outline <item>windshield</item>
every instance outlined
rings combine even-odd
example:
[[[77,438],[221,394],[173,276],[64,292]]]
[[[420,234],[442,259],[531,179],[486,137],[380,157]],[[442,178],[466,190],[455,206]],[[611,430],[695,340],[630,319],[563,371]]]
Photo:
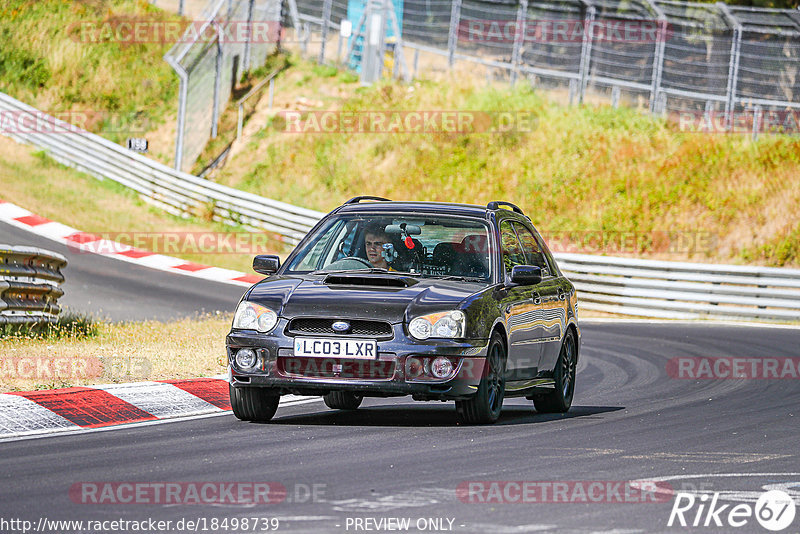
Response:
[[[487,223],[480,219],[461,217],[394,214],[386,215],[351,214],[335,217],[317,231],[288,265],[287,272],[295,273],[351,271],[399,272],[421,277],[447,277],[489,280],[491,275],[490,248],[491,242]]]

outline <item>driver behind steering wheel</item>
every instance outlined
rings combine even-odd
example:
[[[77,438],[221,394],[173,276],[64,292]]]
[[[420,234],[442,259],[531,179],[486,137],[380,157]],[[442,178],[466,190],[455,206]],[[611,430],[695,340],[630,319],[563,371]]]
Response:
[[[388,264],[398,256],[382,224],[373,223],[366,228],[365,232],[364,241],[367,258],[372,267],[385,269],[391,271],[395,270]]]

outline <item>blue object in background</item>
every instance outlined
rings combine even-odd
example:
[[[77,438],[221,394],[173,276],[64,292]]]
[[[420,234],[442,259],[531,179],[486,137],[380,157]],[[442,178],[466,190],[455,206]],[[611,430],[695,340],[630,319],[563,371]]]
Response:
[[[347,19],[352,23],[353,31],[353,35],[348,39],[357,39],[350,56],[348,60],[349,67],[359,73],[361,72],[361,66],[363,43],[364,37],[360,35],[356,35],[359,30],[359,23],[366,9],[367,5],[370,0],[348,0]],[[404,0],[391,0],[398,27],[402,33],[403,13],[403,6]],[[388,42],[389,38],[395,37],[394,28],[390,20],[387,20],[385,38]],[[350,40],[348,40],[348,49],[350,45]],[[367,20],[364,25],[368,24]]]

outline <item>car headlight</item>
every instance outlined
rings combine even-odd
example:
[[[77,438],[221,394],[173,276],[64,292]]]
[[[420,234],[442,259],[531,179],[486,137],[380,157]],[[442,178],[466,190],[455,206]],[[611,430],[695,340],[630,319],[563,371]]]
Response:
[[[272,310],[263,306],[247,301],[243,301],[239,305],[236,311],[233,322],[233,328],[242,329],[250,329],[265,333],[271,331],[277,323],[278,317],[276,313]]]
[[[464,313],[458,309],[453,311],[444,312],[427,315],[414,318],[409,324],[409,332],[412,337],[421,340],[428,339],[429,337],[440,338],[459,338],[464,336],[466,329],[466,321]]]

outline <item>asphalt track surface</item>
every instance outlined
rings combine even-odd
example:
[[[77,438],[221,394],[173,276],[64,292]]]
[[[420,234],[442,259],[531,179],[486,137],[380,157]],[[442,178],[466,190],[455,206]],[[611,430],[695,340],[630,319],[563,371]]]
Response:
[[[58,300],[63,307],[74,311],[90,313],[98,317],[118,321],[153,319],[164,320],[190,316],[198,313],[219,311],[232,313],[245,288],[238,286],[200,279],[140,266],[97,254],[77,252],[63,244],[4,223],[0,221],[0,244],[35,246],[60,253],[67,257],[68,263],[64,270],[65,282],[62,286],[66,294]]]
[[[678,356],[744,356],[756,358],[797,355],[800,338],[799,330],[686,324],[587,323],[583,328],[583,351],[574,406],[566,416],[537,414],[526,400],[508,400],[497,425],[472,427],[456,425],[453,404],[414,403],[405,399],[368,399],[357,412],[332,411],[319,402],[281,408],[270,424],[241,423],[231,415],[93,433],[0,443],[0,517],[25,519],[132,520],[155,518],[166,520],[259,517],[280,519],[279,532],[390,532],[354,528],[356,519],[407,518],[453,518],[452,532],[731,532],[733,528],[667,528],[673,500],[655,503],[464,503],[457,497],[456,488],[466,481],[616,481],[669,479],[673,489],[721,492],[728,503],[753,501],[770,484],[798,493],[800,486],[800,465],[798,461],[800,388],[798,380],[691,380],[670,378],[665,370],[668,359]],[[86,504],[72,501],[68,492],[74,483],[103,481],[158,482],[278,482],[287,488],[289,499],[277,504]],[[752,519],[737,532],[768,532]],[[317,502],[307,502],[306,489],[317,483]],[[785,532],[798,532],[800,516]]]
[[[329,410],[319,401],[279,408],[274,420],[266,424],[243,423],[228,415],[0,443],[0,532],[21,532],[7,520],[28,520],[42,532],[93,532],[136,531],[108,523],[101,529],[47,526],[46,521],[172,520],[163,532],[186,532],[177,528],[179,520],[200,521],[197,532],[264,532],[263,525],[233,529],[231,519],[254,518],[279,519],[278,532],[390,532],[388,518],[409,519],[409,532],[768,532],[751,517],[744,527],[667,527],[674,500],[669,494],[659,502],[578,502],[573,493],[565,502],[464,502],[455,489],[471,481],[577,482],[604,481],[607,488],[628,480],[667,481],[674,490],[720,495],[720,504],[753,503],[766,488],[782,488],[800,501],[800,380],[675,379],[667,371],[667,362],[674,357],[798,357],[800,329],[702,324],[584,323],[576,396],[568,415],[537,414],[527,400],[509,399],[496,426],[457,426],[452,403],[415,403],[407,399],[367,399],[355,413]],[[67,277],[73,288],[92,287],[93,294],[77,304],[116,298],[147,314],[231,306],[241,293],[238,288],[150,270],[94,256],[73,255]],[[275,482],[287,487],[288,498],[272,504],[87,503],[69,489],[80,483]],[[32,244],[67,252],[65,247],[31,236]],[[800,512],[784,532],[800,531]],[[228,520],[227,527],[212,528],[212,520]],[[446,528],[432,529],[427,519],[437,520]],[[685,513],[690,525],[698,507]],[[612,489],[605,500],[619,500]],[[0,235],[5,242],[7,226],[1,226]],[[316,499],[307,495],[316,484]],[[517,492],[507,500],[520,500]]]

